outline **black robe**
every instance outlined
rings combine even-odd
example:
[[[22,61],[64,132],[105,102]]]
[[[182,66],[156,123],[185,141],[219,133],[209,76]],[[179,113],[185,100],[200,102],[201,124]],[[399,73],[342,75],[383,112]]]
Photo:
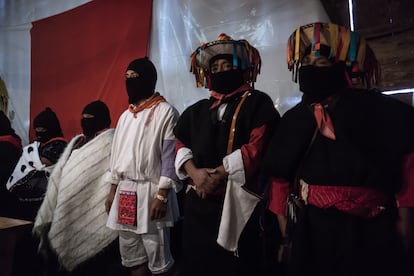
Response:
[[[307,155],[304,157],[316,127],[316,123],[312,109],[305,99],[300,103],[285,113],[280,122],[270,144],[264,167],[267,175],[287,180],[292,183],[296,173],[302,179],[310,185],[341,186],[354,186],[369,187],[383,192],[389,199],[389,204],[381,215],[371,219],[356,217],[332,208],[322,209],[308,205],[301,214],[298,225],[293,234],[293,253],[290,267],[290,275],[406,275],[396,269],[404,269],[401,265],[401,248],[397,237],[395,224],[397,217],[394,195],[401,189],[404,158],[414,150],[414,108],[406,104],[374,91],[348,89],[339,93],[327,109],[333,123],[336,140],[331,140],[318,133]],[[299,163],[304,167],[298,171]]]
[[[242,275],[240,271],[251,269],[258,257],[258,226],[255,213],[252,215],[251,222],[247,224],[239,243],[239,254],[240,258],[236,258],[233,253],[225,250],[216,243],[223,203],[223,198],[200,199],[192,189],[187,194],[185,201],[184,218],[183,255],[183,275]],[[227,101],[227,106],[222,121],[217,120],[217,108],[210,110],[211,105],[215,102],[214,98],[202,100],[196,103],[185,110],[179,119],[174,132],[177,138],[188,148],[192,150],[194,164],[200,168],[213,168],[222,165],[223,159],[226,155],[230,128],[233,115],[243,93],[239,93]],[[264,125],[268,127],[265,137],[270,138],[270,134],[276,125],[280,117],[274,106],[270,97],[261,91],[252,91],[243,104],[237,118],[233,147],[233,151],[248,143],[252,130]],[[257,179],[258,173],[247,180],[249,188],[256,192],[260,191]],[[256,163],[258,171],[260,166]]]
[[[332,120],[336,137],[335,141],[329,139],[319,133],[311,147],[299,176],[310,184],[334,186],[356,186],[375,187],[384,190],[392,195],[400,190],[402,179],[402,166],[405,156],[414,150],[414,108],[397,100],[374,91],[358,90],[350,90],[342,92],[339,97],[329,105],[328,112]],[[265,169],[267,174],[285,179],[291,182],[293,178],[312,137],[316,124],[312,108],[303,101],[284,114],[270,143],[265,162]]]

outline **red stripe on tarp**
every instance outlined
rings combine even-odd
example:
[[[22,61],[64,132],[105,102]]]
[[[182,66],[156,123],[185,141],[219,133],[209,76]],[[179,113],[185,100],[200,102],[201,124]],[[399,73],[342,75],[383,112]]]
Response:
[[[113,0],[90,1],[91,2],[57,15],[33,22],[33,27],[31,31],[31,81],[30,124],[34,117],[46,107],[51,107],[56,113],[61,123],[64,136],[68,140],[81,131],[80,123],[82,110],[86,104],[98,99],[104,101],[108,106],[111,112],[112,126],[115,126],[119,116],[128,106],[127,95],[125,89],[124,78],[125,70],[129,62],[136,58],[148,55],[148,49],[152,9],[152,0],[125,0],[121,1]],[[30,141],[34,140],[34,132],[30,126]]]

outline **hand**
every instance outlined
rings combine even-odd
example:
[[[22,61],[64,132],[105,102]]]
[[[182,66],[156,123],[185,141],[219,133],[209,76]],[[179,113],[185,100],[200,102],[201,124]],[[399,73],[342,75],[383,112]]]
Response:
[[[204,199],[213,194],[217,186],[218,186],[217,179],[213,178],[211,174],[215,172],[215,170],[214,169],[204,168],[200,168],[202,169],[197,169],[193,172],[191,177],[196,187],[196,192],[200,197]]]
[[[111,208],[115,195],[117,186],[113,184],[111,185],[111,189],[109,193],[105,202],[105,210],[108,215]]]
[[[190,159],[185,162],[183,167],[192,180],[195,186],[197,195],[203,199],[205,198],[210,194],[208,193],[212,193],[213,189],[212,188],[215,181],[212,177],[211,178],[210,172],[214,172],[214,169],[198,168],[195,165],[192,159]]]
[[[150,210],[150,219],[153,220],[160,219],[164,217],[166,213],[167,209],[167,204],[164,203],[159,200],[160,199],[154,198],[151,203]]]
[[[53,162],[52,162],[48,159],[45,157],[40,157],[40,159],[41,163],[45,165],[45,166],[49,166],[53,165]]]
[[[412,250],[414,247],[414,228],[412,220],[413,216],[412,208],[405,207],[407,208],[399,208],[399,218],[397,222],[397,230],[400,237],[401,241],[405,248],[404,249],[408,251]]]
[[[227,182],[228,176],[229,174],[225,171],[223,166],[222,165],[214,169],[209,169],[207,170],[210,175],[214,180],[214,185],[212,188],[214,192],[214,194],[218,196],[220,195],[224,195],[225,193]]]
[[[221,181],[227,181],[227,179],[229,175],[230,174],[226,172],[223,165],[222,165],[218,167],[217,166],[214,170],[210,170],[208,171],[213,177],[214,178]]]
[[[285,238],[286,236],[286,231],[287,217],[282,215],[277,215],[277,218],[278,222],[282,237]]]

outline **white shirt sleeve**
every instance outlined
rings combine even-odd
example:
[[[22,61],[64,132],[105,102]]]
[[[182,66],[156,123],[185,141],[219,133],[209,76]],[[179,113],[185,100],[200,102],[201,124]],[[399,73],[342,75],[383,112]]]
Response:
[[[187,161],[193,158],[193,154],[191,150],[189,148],[183,147],[177,151],[175,162],[175,170],[177,175],[179,179],[183,180],[189,177],[188,175],[182,167],[186,161]]]

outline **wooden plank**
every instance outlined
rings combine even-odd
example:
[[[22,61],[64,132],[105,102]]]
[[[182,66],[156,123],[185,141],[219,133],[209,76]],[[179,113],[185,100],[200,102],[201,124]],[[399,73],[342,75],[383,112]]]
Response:
[[[387,36],[368,40],[369,44],[375,53],[378,60],[381,66],[381,78],[380,89],[385,90],[409,88],[414,88],[414,29]]]
[[[30,221],[23,220],[11,218],[4,217],[0,217],[0,230],[10,229],[11,228],[23,226],[32,224],[32,222]]]

